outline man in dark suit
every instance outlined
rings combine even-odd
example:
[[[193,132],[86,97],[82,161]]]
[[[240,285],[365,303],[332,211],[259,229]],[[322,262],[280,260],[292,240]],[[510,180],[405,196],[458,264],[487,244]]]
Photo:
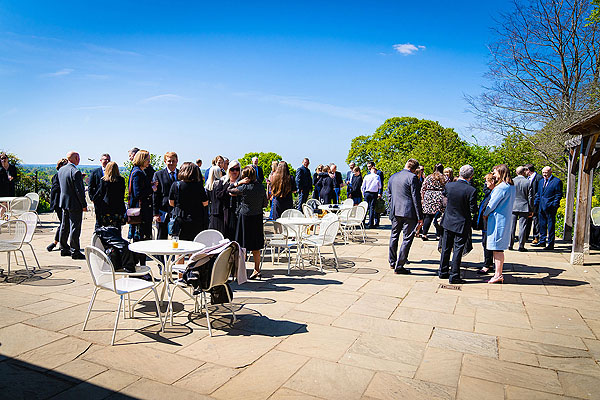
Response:
[[[442,250],[438,274],[439,278],[444,279],[448,278],[451,284],[459,284],[464,282],[460,277],[460,267],[464,250],[471,233],[472,215],[478,211],[477,202],[476,190],[469,182],[473,176],[474,170],[472,166],[468,165],[463,165],[459,171],[459,178],[454,182],[450,182],[446,183],[443,194],[447,199],[447,205],[440,224],[444,229],[444,233],[442,239]],[[450,263],[450,256],[453,251],[453,256],[451,266]]]
[[[261,168],[258,164],[258,157],[253,157],[252,160],[252,165],[255,170],[257,178],[257,182],[262,183],[264,182],[264,175],[262,167]]]
[[[534,200],[533,193],[532,182],[527,179],[525,169],[523,166],[519,166],[516,170],[517,175],[513,180],[516,191],[515,200],[513,205],[511,237],[509,249],[513,249],[517,220],[519,223],[519,246],[518,251],[523,252],[527,251],[525,244],[528,233],[527,229],[528,221],[533,213],[533,206]]]
[[[104,172],[107,164],[112,160],[109,154],[106,153],[101,155],[100,160],[101,167],[94,170],[90,173],[89,185],[88,186],[88,191],[90,199],[94,198],[96,193],[100,186],[102,177],[104,176]],[[101,213],[96,212],[96,222],[95,229],[99,228],[101,225],[100,221],[101,217]],[[100,201],[96,201],[94,204],[94,209],[98,211],[99,209]]]
[[[539,242],[539,221],[538,216],[539,212],[538,208],[535,204],[533,210],[533,215],[528,220],[528,225],[526,229],[527,235],[526,241],[528,240],[531,229],[533,226],[533,236],[534,238],[532,244],[535,244]],[[537,195],[537,190],[539,185],[539,181],[543,179],[542,176],[535,171],[535,167],[531,164],[526,164],[525,168],[527,172],[527,179],[532,183],[533,198],[535,199]]]
[[[560,201],[563,195],[562,186],[562,181],[558,178],[552,175],[552,170],[550,166],[545,166],[542,171],[543,178],[538,182],[537,194],[535,198],[535,204],[538,208],[538,214],[540,234],[539,242],[533,246],[540,247],[544,246],[545,250],[554,250],[556,213],[560,205]]]
[[[312,176],[310,170],[308,169],[309,163],[309,158],[304,158],[301,166],[297,169],[295,178],[296,182],[296,186],[298,190],[299,196],[297,209],[302,212],[302,204],[306,203],[311,190],[312,190]]]
[[[367,163],[367,168],[368,170],[375,169],[375,173],[379,176],[381,183],[381,188],[378,192],[378,198],[381,198],[383,194],[384,176],[383,172],[381,170],[377,169],[374,162],[371,161]],[[374,213],[374,227],[379,227],[380,223],[380,214],[378,213]]]
[[[170,213],[172,209],[169,203],[169,195],[172,184],[177,181],[178,169],[177,171],[178,155],[174,152],[167,152],[164,156],[165,168],[155,172],[152,183],[153,192],[153,207],[154,221],[157,222],[158,228],[157,239],[167,239],[168,235],[168,223],[170,219]]]
[[[85,259],[85,257],[81,252],[79,238],[80,238],[82,218],[83,212],[88,210],[85,198],[85,192],[82,174],[77,168],[81,158],[77,152],[71,151],[67,155],[68,164],[58,170],[58,177],[60,188],[60,192],[59,205],[62,210],[62,218],[60,230],[60,234],[61,256],[70,256],[74,259]]]
[[[407,261],[409,251],[416,232],[423,223],[423,216],[421,202],[421,185],[415,173],[419,165],[418,161],[409,158],[404,169],[391,176],[388,183],[388,193],[390,201],[390,219],[392,223],[390,240],[389,245],[389,259],[390,267],[394,269],[396,274],[410,274],[410,271],[404,267]],[[401,231],[403,236],[403,241],[398,252],[398,244]]]
[[[15,166],[9,163],[8,156],[4,153],[0,153],[0,197],[14,197],[15,193],[16,183],[18,179],[18,172]]]

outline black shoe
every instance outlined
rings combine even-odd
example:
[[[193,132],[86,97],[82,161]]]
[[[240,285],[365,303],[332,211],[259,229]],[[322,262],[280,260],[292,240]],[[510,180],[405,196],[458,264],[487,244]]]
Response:
[[[480,275],[484,275],[489,273],[492,272],[493,272],[493,268],[487,267],[485,267],[476,271],[476,274]]]
[[[76,251],[71,255],[72,259],[77,260],[85,260],[85,256],[79,251]]]
[[[68,256],[72,256],[72,254],[70,250],[61,249],[60,254],[60,255],[64,257]]]
[[[405,274],[403,275],[411,274],[411,271],[403,267],[397,267],[399,268],[395,268],[394,273],[397,274]]]
[[[544,248],[543,250],[554,250],[554,245],[549,245],[545,247]]]
[[[46,247],[48,248],[46,248],[48,252],[49,252],[53,251],[56,246],[56,244],[52,243],[51,244]]]
[[[392,269],[395,269],[395,266],[394,265],[390,265],[391,270]]]
[[[512,250],[514,250],[513,246],[509,246],[508,250],[514,251]]]
[[[449,274],[438,274],[439,279],[447,279],[449,278]]]
[[[537,247],[546,247],[546,243],[544,242],[537,242],[539,243],[532,244],[532,246]]]
[[[518,252],[527,252],[528,250],[526,248],[522,247],[518,249]]]
[[[449,280],[449,283],[452,284],[462,284],[466,283],[466,281],[460,278],[457,278],[453,280]]]
[[[149,273],[139,277],[139,279],[146,280],[144,281],[154,282],[154,281],[151,275]]]
[[[422,235],[421,238],[423,241],[427,241],[429,240],[427,236],[426,235]]]

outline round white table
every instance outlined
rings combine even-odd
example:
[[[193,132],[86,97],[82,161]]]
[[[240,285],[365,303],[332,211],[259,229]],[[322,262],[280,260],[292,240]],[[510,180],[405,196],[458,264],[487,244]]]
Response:
[[[303,228],[314,225],[318,225],[323,221],[316,217],[311,218],[301,217],[287,217],[285,218],[279,218],[275,221],[290,229],[296,234],[296,238],[298,245],[296,264],[297,267],[299,267],[301,257],[300,256],[302,245],[303,236],[302,235]]]
[[[138,253],[147,255],[158,263],[161,274],[161,281],[154,286],[156,287],[162,283],[164,284],[161,294],[161,303],[163,299],[165,290],[167,293],[169,304],[167,311],[167,317],[169,312],[171,313],[170,322],[172,326],[173,320],[172,298],[175,290],[170,291],[170,284],[174,284],[172,277],[172,273],[173,267],[179,260],[187,255],[195,253],[203,249],[205,245],[197,242],[181,240],[178,241],[178,248],[173,248],[173,241],[169,239],[161,240],[148,240],[131,243],[128,246],[131,251]],[[181,287],[175,284],[174,287],[178,287],[191,298],[195,300],[192,296]],[[134,306],[146,296],[146,294],[134,303]],[[164,262],[159,256],[164,256]]]
[[[344,210],[348,210],[353,208],[353,205],[337,204],[324,204],[326,205],[321,205],[317,207],[321,210],[325,210],[325,211],[337,213]]]

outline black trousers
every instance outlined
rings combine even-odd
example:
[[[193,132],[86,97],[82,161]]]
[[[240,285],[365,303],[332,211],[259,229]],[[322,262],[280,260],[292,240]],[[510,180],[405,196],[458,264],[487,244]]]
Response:
[[[83,211],[81,210],[76,211],[63,209],[62,211],[62,215],[60,231],[60,247],[64,250],[69,250],[72,252],[80,252],[80,239],[82,219]]]
[[[449,280],[451,283],[456,280],[460,279],[460,269],[462,257],[469,234],[469,233],[458,234],[445,229],[442,239],[442,250],[440,262],[440,267],[438,273],[441,276],[449,273]],[[453,253],[451,264],[450,259],[451,253]]]
[[[394,216],[391,221],[392,225],[389,246],[389,265],[395,268],[403,267],[406,264],[409,251],[415,235],[415,230],[418,221],[416,219]],[[398,253],[398,248],[400,233],[402,232],[403,240]]]
[[[484,267],[493,267],[494,265],[493,255],[493,251],[487,249],[487,233],[486,231],[482,231],[482,244],[484,251]]]
[[[519,224],[519,248],[524,248],[528,235],[528,217],[529,213],[525,212],[513,212],[512,219],[511,237],[510,244],[510,248],[512,248],[514,244],[514,240],[516,231],[517,221]]]
[[[436,230],[436,236],[440,237],[443,233],[443,229],[439,226],[438,220],[439,216],[439,212],[435,214],[424,214],[424,220],[422,230],[422,234],[427,235],[430,227],[433,222],[433,224]]]
[[[375,203],[379,195],[375,192],[365,192],[365,202],[366,200],[368,204],[368,208],[369,218],[366,228],[373,228],[376,224],[376,222]]]
[[[61,208],[57,208],[54,210],[56,213],[58,218],[61,222],[57,228],[55,235],[54,241],[57,242],[59,242],[60,238],[60,234],[62,222],[62,210]]]
[[[310,189],[305,189],[297,191],[299,195],[297,209],[300,211],[302,211],[302,205],[306,203],[309,198]]]

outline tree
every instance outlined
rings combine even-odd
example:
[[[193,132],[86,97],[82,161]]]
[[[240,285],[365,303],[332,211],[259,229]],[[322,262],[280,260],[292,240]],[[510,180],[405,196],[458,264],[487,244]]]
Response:
[[[592,0],[591,4],[595,6],[595,7],[591,12],[589,18],[588,17],[589,24],[587,25],[591,25],[595,23],[600,23],[600,0]]]
[[[252,163],[252,157],[258,157],[258,165],[262,168],[265,179],[268,177],[271,172],[271,165],[272,161],[281,161],[284,159],[279,154],[272,152],[262,153],[264,152],[250,152],[252,153],[247,153],[242,157],[238,159],[242,168]],[[288,167],[290,171],[290,174],[295,175],[295,169],[288,162]]]
[[[379,169],[383,171],[386,178],[403,169],[406,162],[409,158],[415,158],[424,166],[427,172],[431,172],[436,163],[441,163],[456,170],[461,166],[469,162],[469,145],[452,129],[444,128],[437,122],[409,117],[396,117],[386,120],[371,136],[358,136],[352,140],[347,159],[348,163],[353,161],[364,170],[368,161],[373,161]]]
[[[586,24],[586,18],[590,15],[591,5],[589,0],[529,0],[525,3],[515,2],[513,12],[501,15],[493,31],[497,40],[490,45],[491,59],[487,76],[491,83],[479,97],[467,96],[467,100],[479,121],[478,128],[505,136],[516,133],[520,134],[522,139],[527,140],[540,155],[557,169],[564,171],[564,164],[560,162],[561,151],[557,154],[556,149],[561,148],[565,140],[564,129],[588,112],[597,108],[597,98],[592,94],[597,90],[600,62],[598,23]],[[543,129],[547,132],[540,137],[535,136]]]

